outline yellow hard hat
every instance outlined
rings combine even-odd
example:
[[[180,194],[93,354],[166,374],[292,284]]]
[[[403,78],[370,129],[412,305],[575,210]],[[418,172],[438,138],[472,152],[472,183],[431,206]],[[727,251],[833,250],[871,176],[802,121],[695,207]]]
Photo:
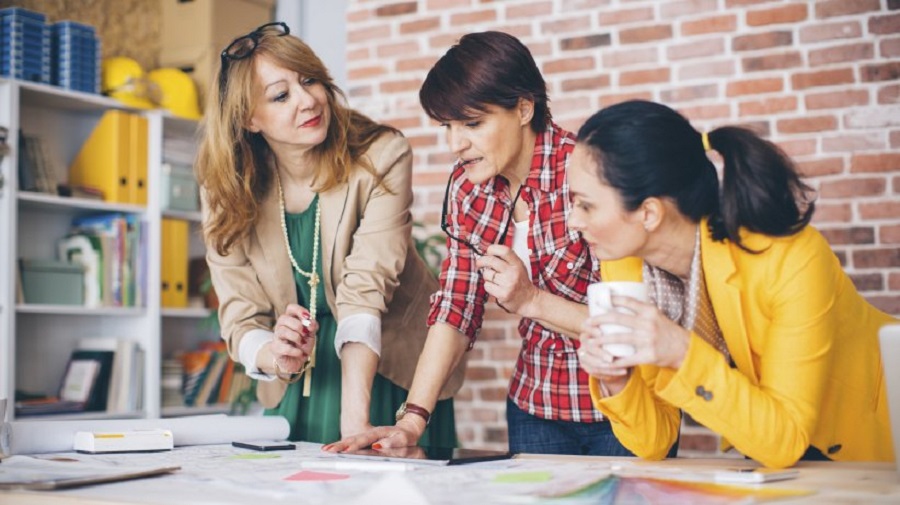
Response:
[[[185,72],[176,68],[161,68],[150,71],[147,78],[156,85],[159,91],[160,105],[175,115],[180,117],[197,120],[202,115],[199,109],[197,87],[189,75]]]
[[[152,93],[145,79],[143,68],[134,60],[127,57],[113,57],[102,60],[102,93],[118,100],[126,105],[137,108],[150,109],[155,107],[151,98]]]

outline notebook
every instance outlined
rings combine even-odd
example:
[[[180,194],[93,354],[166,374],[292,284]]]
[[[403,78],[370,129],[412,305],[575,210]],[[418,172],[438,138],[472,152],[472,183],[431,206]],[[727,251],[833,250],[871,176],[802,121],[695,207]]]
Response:
[[[882,361],[884,368],[884,378],[887,392],[895,457],[900,458],[900,369],[897,365],[900,361],[900,324],[890,324],[882,327],[879,332]],[[896,466],[900,473],[900,465]]]

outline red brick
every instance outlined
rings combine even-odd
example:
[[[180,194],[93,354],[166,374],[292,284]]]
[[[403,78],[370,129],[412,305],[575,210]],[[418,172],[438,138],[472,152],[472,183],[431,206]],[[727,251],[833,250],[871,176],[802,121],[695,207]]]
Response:
[[[576,32],[582,32],[590,30],[591,24],[589,16],[580,15],[580,16],[553,20],[541,23],[539,31],[543,34],[558,34],[567,35]]]
[[[389,26],[383,25],[379,25],[366,28],[354,29],[349,29],[347,36],[347,40],[349,44],[363,43],[375,40],[389,38],[391,33]]]
[[[805,100],[805,107],[810,110],[836,108],[844,108],[868,105],[869,101],[869,91],[861,89],[854,90],[850,90],[834,91],[810,94],[806,95]]]
[[[760,4],[772,3],[772,0],[726,0],[725,6],[729,9],[736,7],[742,7]]]
[[[626,86],[639,85],[651,83],[667,82],[671,79],[669,67],[653,69],[630,71],[623,72],[619,75],[618,86]]]
[[[746,23],[750,26],[759,26],[775,24],[796,23],[806,20],[808,17],[807,6],[803,4],[795,4],[786,6],[760,10],[750,11],[746,12]]]
[[[368,97],[373,95],[373,87],[369,85],[357,85],[350,87],[347,91],[348,97],[352,98],[363,97]]]
[[[706,85],[686,86],[660,91],[660,97],[661,101],[668,104],[698,100],[716,98],[718,95],[718,87],[714,84],[704,84]]]
[[[883,225],[879,227],[879,239],[882,244],[900,244],[900,224],[896,225]],[[892,274],[891,279],[891,290],[895,289],[900,290],[900,273]],[[894,281],[897,281],[896,285]]]
[[[869,274],[858,274],[850,275],[850,278],[857,290],[861,292],[878,291],[884,291],[884,276],[880,273],[871,273]]]
[[[674,36],[671,25],[652,25],[622,30],[619,34],[619,41],[621,44],[642,43],[659,40],[670,39]]]
[[[437,135],[406,135],[407,139],[410,145],[414,148],[435,146],[438,141]],[[387,84],[391,83],[382,83],[382,88]]]
[[[678,79],[684,81],[693,79],[714,78],[712,77],[729,78],[735,75],[736,71],[736,65],[734,59],[726,59],[715,61],[706,61],[682,65],[678,71]]]
[[[646,8],[641,8],[627,9],[615,11],[602,10],[597,14],[598,24],[602,27],[646,21],[650,21],[654,19],[653,9],[648,7]]]
[[[867,220],[895,219],[900,218],[900,201],[887,201],[875,203],[863,203],[859,204],[858,209],[860,219]],[[900,257],[900,250],[896,250],[896,254]]]
[[[874,228],[868,227],[857,226],[855,227],[826,228],[818,229],[826,239],[832,246],[837,245],[868,244],[874,244]]]
[[[635,92],[630,92],[615,94],[607,94],[605,93],[600,95],[600,106],[605,107],[630,100],[652,100],[653,96],[651,92],[647,91],[633,91]]]
[[[486,428],[484,438],[486,442],[501,444],[505,448],[508,444],[508,431],[504,424],[504,427],[496,428]]]
[[[436,153],[430,153],[427,158],[427,163],[432,166],[444,166],[448,167],[452,165],[455,161],[457,157],[453,153],[449,152],[440,152]],[[445,175],[445,179],[447,178]]]
[[[726,84],[726,96],[731,97],[744,95],[761,94],[766,93],[779,92],[784,90],[784,84],[781,78],[766,78],[762,79],[756,79],[752,80],[736,81]]]
[[[900,14],[890,14],[892,15],[877,16],[869,18],[869,33],[883,35],[895,35],[900,33]]]
[[[471,0],[427,0],[426,5],[426,10],[431,11],[437,11],[470,7],[471,5]]]
[[[407,2],[391,4],[378,7],[375,10],[375,15],[379,17],[389,17],[402,15],[416,13],[418,8],[417,2],[411,1],[412,2]]]
[[[815,222],[841,222],[848,223],[852,221],[853,217],[852,206],[848,203],[828,203],[818,202],[816,206],[815,217]]]
[[[493,402],[498,404],[506,399],[507,395],[507,387],[500,386],[496,387],[488,387],[481,389],[479,396],[483,402]],[[493,409],[492,413],[494,417],[490,421],[499,421],[500,417],[499,412]]]
[[[803,138],[801,139],[780,140],[778,144],[787,155],[792,158],[808,157],[816,153],[817,140],[813,138]]]
[[[399,34],[409,34],[433,31],[438,29],[440,26],[440,17],[430,17],[428,18],[418,19],[402,23],[399,26]]]
[[[806,161],[801,161],[795,162],[800,173],[807,177],[814,177],[839,174],[844,171],[844,160],[841,158],[825,158]]]
[[[773,31],[771,32],[745,35],[734,37],[732,44],[732,51],[750,51],[775,47],[785,46],[789,46],[793,44],[793,36],[791,31]]]
[[[810,66],[821,66],[835,63],[850,62],[858,62],[861,60],[871,60],[874,56],[874,45],[871,43],[857,43],[809,51],[808,56],[808,61]]]
[[[562,81],[561,86],[562,91],[566,92],[586,90],[588,91],[604,89],[610,87],[610,78],[608,74],[598,75],[599,76],[585,78],[569,79]]]
[[[538,61],[542,61],[548,57],[554,55],[554,44],[548,40],[532,41],[528,43],[528,47],[534,58]]]
[[[818,18],[824,18],[848,15],[880,10],[880,0],[829,0],[818,2],[815,7],[815,16]]]
[[[882,153],[878,154],[856,154],[850,157],[850,173],[857,173],[890,172],[896,171],[900,171],[900,153]]]
[[[492,362],[503,363],[508,363],[512,367],[517,359],[521,351],[518,347],[497,347],[489,350],[488,357]]]
[[[859,22],[854,20],[831,23],[825,23],[802,27],[799,29],[800,41],[803,44],[818,42],[861,37],[862,33],[862,28]]]
[[[890,142],[891,148],[896,149],[900,148],[900,130],[896,131],[890,131]]]
[[[688,43],[672,45],[667,50],[667,56],[669,60],[678,60],[694,58],[706,58],[723,54],[725,51],[724,41],[720,38],[713,38],[704,40],[688,42]]]
[[[887,145],[881,132],[867,132],[858,134],[843,132],[839,135],[834,137],[826,137],[821,139],[822,145],[822,151],[828,153],[844,153],[862,151],[887,150]]]
[[[562,50],[576,50],[593,48],[607,46],[611,44],[611,35],[607,33],[605,34],[601,34],[587,35],[563,39],[560,42],[560,46]]]
[[[777,96],[773,97],[750,100],[739,103],[739,115],[742,117],[746,116],[769,115],[797,110],[798,102],[797,97],[793,96]]]
[[[645,48],[617,50],[606,52],[602,55],[603,68],[613,68],[655,63],[659,61],[658,49],[655,47],[649,47]]]
[[[804,133],[826,131],[835,130],[839,124],[835,116],[829,115],[827,116],[811,116],[793,119],[782,119],[776,122],[779,133]]]
[[[869,82],[891,80],[896,80],[900,79],[900,61],[896,61],[883,64],[868,65],[864,66],[860,69],[860,74],[862,82]]]
[[[685,36],[724,32],[729,33],[735,31],[737,24],[737,17],[732,14],[727,15],[722,15],[682,22],[680,35]]]
[[[888,278],[888,289],[895,291],[900,291],[900,273],[891,273]]]
[[[550,1],[542,1],[525,4],[519,2],[515,4],[507,4],[506,13],[506,19],[527,18],[532,18],[539,19],[543,16],[549,16],[553,11],[553,3]]]
[[[568,113],[577,113],[592,109],[592,102],[590,98],[581,96],[573,96],[575,97],[559,98],[552,100],[552,108],[553,114],[562,116]]]
[[[575,58],[567,58],[551,60],[544,63],[543,68],[543,72],[546,74],[550,74],[575,71],[584,70],[591,70],[595,68],[594,57],[577,57]]]
[[[608,10],[609,5],[612,3],[612,0],[562,0],[560,10],[561,12],[584,11]],[[605,9],[600,9],[602,7]]]
[[[431,68],[437,60],[436,55],[431,57],[424,57],[398,60],[396,66],[397,71],[401,72],[412,71],[420,71],[424,73],[431,69]]]
[[[448,176],[446,172],[432,172],[418,172],[413,174],[413,187],[445,185],[446,184]],[[397,128],[401,128],[394,123],[389,121],[385,122]]]
[[[894,38],[892,39],[886,39],[881,41],[879,49],[881,56],[887,58],[896,57],[900,57],[900,38]]]
[[[878,107],[863,107],[850,109],[846,109],[843,117],[843,121],[846,128],[857,129],[887,128],[900,126],[900,108],[893,106],[882,106]]]
[[[731,110],[729,104],[706,104],[686,107],[679,107],[678,111],[692,121],[702,120],[706,121],[711,120],[718,120],[723,122],[731,117]]]
[[[417,54],[420,52],[419,44],[414,41],[406,41],[408,42],[403,42],[380,45],[376,48],[376,53],[379,58],[384,59],[402,55]]]
[[[791,78],[792,88],[796,90],[806,89],[811,87],[828,86],[843,84],[849,84],[854,82],[854,76],[852,68],[843,68],[841,69],[834,69],[824,70],[806,73],[800,73],[794,74]]]
[[[347,50],[347,60],[351,62],[358,62],[365,61],[371,58],[370,48],[366,47],[356,48],[358,49]]]
[[[884,178],[853,178],[831,181],[823,181],[820,186],[819,193],[822,198],[842,198],[865,197],[871,197],[884,195],[886,190],[886,182]]]
[[[497,12],[493,9],[488,10],[476,11],[469,11],[452,15],[450,18],[450,26],[462,26],[468,28],[470,27],[468,25],[492,22],[496,21],[497,17]]]
[[[381,66],[370,66],[368,67],[348,68],[348,79],[352,81],[359,79],[366,79],[381,76],[387,74],[387,69]]]
[[[852,254],[854,267],[861,269],[868,268],[883,268],[900,267],[900,248],[890,248],[888,249],[856,250]]]
[[[347,14],[347,20],[348,24],[355,24],[370,19],[372,16],[372,11],[368,9],[362,9],[364,10],[349,11]]]
[[[423,126],[421,116],[409,116],[407,117],[398,117],[386,119],[382,119],[381,121],[400,130],[416,128]]]
[[[802,65],[802,59],[799,52],[790,52],[779,54],[771,54],[755,57],[747,57],[742,60],[742,67],[745,72],[765,71],[798,67]]]
[[[883,312],[890,314],[900,314],[900,296],[868,296],[867,299],[872,305]]]
[[[497,378],[498,376],[496,368],[485,366],[474,366],[470,363],[466,371],[466,379],[470,381],[487,380],[492,380]]]
[[[445,32],[434,36],[430,37],[428,43],[430,48],[440,51],[442,54],[451,46],[457,43],[458,41],[464,33],[457,33]]]

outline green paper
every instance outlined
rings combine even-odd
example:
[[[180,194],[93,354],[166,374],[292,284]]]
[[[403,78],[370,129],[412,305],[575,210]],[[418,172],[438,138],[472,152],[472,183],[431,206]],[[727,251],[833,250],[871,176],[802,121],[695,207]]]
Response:
[[[531,471],[527,472],[504,473],[496,475],[493,482],[500,483],[531,483],[546,482],[552,479],[552,473],[548,471]]]

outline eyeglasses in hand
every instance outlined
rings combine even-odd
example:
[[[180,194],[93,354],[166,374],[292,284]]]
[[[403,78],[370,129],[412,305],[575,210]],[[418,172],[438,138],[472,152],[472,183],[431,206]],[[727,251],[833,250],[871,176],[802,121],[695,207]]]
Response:
[[[453,183],[453,172],[450,177],[447,183],[443,200],[440,226],[443,232],[451,239],[471,249],[476,255],[485,256],[487,249],[492,243],[484,240],[479,236],[474,234],[459,236],[455,234],[451,231],[451,227],[448,221],[448,213],[450,189]],[[505,244],[510,223],[513,219],[514,210],[521,191],[517,192],[510,208],[506,209],[508,213],[498,234],[497,244]]]
[[[270,22],[260,26],[251,32],[235,39],[221,52],[221,67],[219,77],[219,96],[223,100],[227,85],[227,74],[230,61],[234,61],[244,59],[248,57],[254,52],[258,45],[260,39],[265,35],[284,36],[290,34],[290,30],[287,24],[283,22]]]

